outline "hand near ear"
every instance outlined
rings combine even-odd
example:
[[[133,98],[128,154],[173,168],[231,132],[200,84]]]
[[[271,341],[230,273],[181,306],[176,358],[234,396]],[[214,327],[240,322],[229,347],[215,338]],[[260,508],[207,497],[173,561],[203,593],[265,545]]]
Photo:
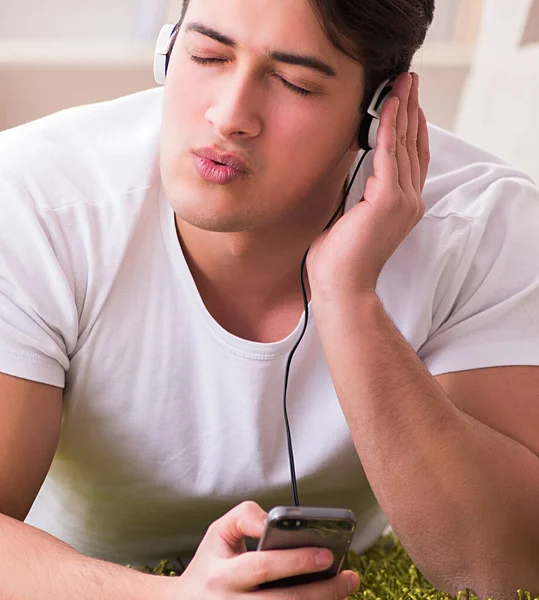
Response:
[[[418,76],[404,73],[394,81],[392,93],[385,103],[382,111],[374,157],[374,175],[368,179],[363,200],[336,222],[331,229],[320,235],[311,246],[307,260],[307,268],[313,300],[318,296],[353,295],[374,291],[382,268],[404,239],[420,220],[424,213],[422,194],[430,159],[428,133],[425,115],[418,102]]]

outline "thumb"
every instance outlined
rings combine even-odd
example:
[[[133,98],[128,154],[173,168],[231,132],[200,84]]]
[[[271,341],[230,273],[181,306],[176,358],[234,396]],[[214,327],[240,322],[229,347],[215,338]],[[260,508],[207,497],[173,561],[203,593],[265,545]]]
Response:
[[[266,520],[268,515],[259,505],[251,501],[247,501],[233,508],[216,522],[214,530],[216,534],[224,543],[228,550],[235,554],[239,554],[245,552],[245,544],[244,540],[246,537],[261,538]]]

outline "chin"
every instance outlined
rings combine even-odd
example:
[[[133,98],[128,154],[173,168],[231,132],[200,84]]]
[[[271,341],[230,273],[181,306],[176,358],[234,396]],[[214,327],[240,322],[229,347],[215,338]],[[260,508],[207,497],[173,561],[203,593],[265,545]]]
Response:
[[[171,205],[178,218],[185,223],[201,230],[226,233],[237,233],[264,229],[275,224],[276,218],[262,209],[268,205],[263,198],[252,192],[252,186],[246,185],[245,181],[239,181],[225,186],[221,186],[204,181],[197,175],[183,170],[167,175],[166,170],[162,170],[162,183],[166,198]]]
[[[178,212],[176,213],[178,218],[191,226],[204,231],[219,233],[236,233],[248,230],[249,228],[245,222],[228,216],[228,218],[221,218],[217,215],[192,214],[182,214]]]
[[[250,213],[229,198],[217,197],[209,190],[205,192],[191,190],[182,193],[181,200],[167,195],[170,203],[177,217],[182,221],[196,228],[207,231],[229,233],[247,231],[256,228],[256,216]]]

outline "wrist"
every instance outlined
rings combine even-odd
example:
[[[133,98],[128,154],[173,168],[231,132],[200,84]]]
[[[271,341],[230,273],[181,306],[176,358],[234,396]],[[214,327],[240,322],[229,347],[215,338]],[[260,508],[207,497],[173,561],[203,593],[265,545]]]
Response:
[[[349,335],[345,332],[355,331],[355,335],[367,334],[371,336],[373,328],[379,329],[387,318],[387,314],[380,299],[374,290],[370,291],[365,290],[359,293],[347,294],[334,294],[312,295],[312,311],[319,333],[324,341],[328,337],[333,338],[336,334],[340,337]]]
[[[144,585],[140,587],[144,590],[144,596],[146,600],[154,599],[155,600],[178,600],[179,596],[178,590],[180,577],[174,576],[152,575],[144,575],[145,578]]]
[[[335,312],[339,312],[352,310],[355,314],[359,310],[364,311],[375,310],[383,306],[375,288],[355,289],[341,287],[339,288],[318,288],[314,286],[311,290],[311,296],[314,313],[318,312],[320,313],[328,311]]]

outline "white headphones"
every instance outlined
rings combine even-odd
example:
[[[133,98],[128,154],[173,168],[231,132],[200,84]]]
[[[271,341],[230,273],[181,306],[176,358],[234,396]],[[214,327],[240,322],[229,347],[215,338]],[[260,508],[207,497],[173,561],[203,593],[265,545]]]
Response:
[[[161,85],[165,85],[168,63],[173,44],[175,31],[178,25],[166,24],[162,28],[159,34],[155,49],[154,62],[154,77],[157,84]]]
[[[389,97],[392,87],[390,80],[385,80],[377,89],[373,96],[372,100],[362,121],[358,136],[359,142],[361,149],[368,151],[375,148],[377,135],[382,108],[385,100]],[[159,34],[155,50],[154,61],[154,77],[157,84],[161,85],[165,85],[169,59],[177,29],[177,24],[166,24],[162,28]]]
[[[378,130],[383,106],[385,101],[389,96],[392,89],[392,85],[389,79],[381,83],[375,92],[365,115],[362,120],[358,136],[360,146],[363,150],[368,151],[375,148]]]

